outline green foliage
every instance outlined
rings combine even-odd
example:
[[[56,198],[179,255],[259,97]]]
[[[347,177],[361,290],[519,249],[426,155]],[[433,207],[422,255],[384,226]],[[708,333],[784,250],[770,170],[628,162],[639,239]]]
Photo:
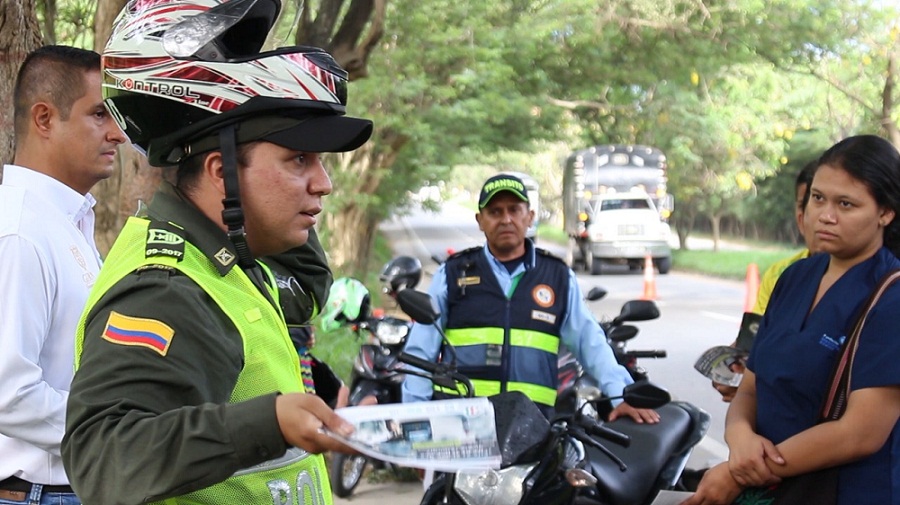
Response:
[[[36,2],[37,13],[40,24],[43,28],[42,37],[46,44],[64,44],[89,49],[93,48],[94,35],[93,30],[93,20],[97,5],[97,0],[58,0],[54,2]],[[52,5],[56,10],[55,12],[47,12],[48,5]],[[49,25],[47,22],[48,16],[53,21]]]
[[[807,163],[816,159],[831,143],[822,129],[797,131],[792,134],[785,152],[784,162],[773,175],[760,181],[757,186],[759,192],[746,219],[757,224],[760,233],[778,240],[795,243],[799,246],[803,245],[796,226],[794,212],[796,177]]]

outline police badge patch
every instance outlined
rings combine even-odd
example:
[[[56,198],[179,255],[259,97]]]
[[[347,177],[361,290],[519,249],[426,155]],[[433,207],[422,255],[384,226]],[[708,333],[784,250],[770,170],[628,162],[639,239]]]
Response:
[[[532,295],[533,299],[540,307],[549,308],[555,303],[555,294],[552,288],[545,284],[541,284],[532,289]]]
[[[160,221],[151,221],[148,228],[145,253],[146,258],[163,256],[176,258],[178,262],[184,258],[185,243],[182,229],[171,223]]]

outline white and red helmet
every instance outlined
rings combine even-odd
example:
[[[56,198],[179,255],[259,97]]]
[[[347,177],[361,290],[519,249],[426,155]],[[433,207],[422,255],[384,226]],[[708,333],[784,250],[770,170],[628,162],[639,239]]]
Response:
[[[222,126],[270,116],[278,119],[276,129],[290,129],[291,138],[297,137],[296,150],[318,152],[337,152],[353,150],[365,143],[372,131],[371,121],[343,116],[347,100],[347,74],[327,52],[315,47],[291,47],[259,52],[282,7],[279,0],[130,0],[117,18],[110,38],[103,53],[103,94],[108,108],[134,144],[145,150],[151,165],[169,166],[198,151],[190,149],[193,142],[205,139],[204,149],[215,148],[209,141]],[[238,142],[256,140],[274,132],[258,125],[254,128],[238,129]]]

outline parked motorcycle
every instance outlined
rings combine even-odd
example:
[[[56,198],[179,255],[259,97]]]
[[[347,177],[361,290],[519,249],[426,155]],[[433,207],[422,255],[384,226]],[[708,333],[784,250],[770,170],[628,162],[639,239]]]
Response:
[[[353,364],[350,383],[349,405],[398,403],[402,402],[401,387],[404,376],[402,366],[395,358],[404,347],[412,322],[404,319],[385,315],[381,312],[371,311],[368,290],[363,295],[358,286],[354,286],[355,293],[347,293],[346,281],[337,279],[330,293],[323,316],[353,329],[359,337],[365,339]],[[368,463],[379,469],[385,468],[385,463],[359,455],[333,453],[329,470],[333,493],[339,497],[349,497],[360,481]],[[417,259],[407,256],[399,256],[386,264],[379,277],[385,293],[393,297],[402,290],[414,288],[421,279],[421,263]],[[333,305],[340,305],[342,310],[334,310]]]
[[[590,503],[600,505],[632,505],[649,504],[661,489],[673,489],[693,448],[704,436],[709,424],[709,415],[686,402],[671,402],[666,391],[646,381],[640,381],[626,387],[622,399],[637,408],[658,408],[662,417],[659,424],[638,424],[627,418],[604,424],[587,407],[593,403],[616,398],[603,398],[594,380],[584,374],[573,386],[577,400],[575,409],[548,421],[534,403],[518,392],[504,393],[489,398],[494,405],[502,468],[498,470],[463,471],[453,474],[439,474],[421,500],[422,505],[449,504],[479,505],[496,504],[555,504]],[[455,363],[432,363],[401,353],[397,358],[425,372],[407,371],[428,378],[444,387],[457,387],[464,396],[471,395],[471,384],[455,371]],[[438,316],[426,294],[408,291],[397,296],[402,308],[418,322],[433,323]]]

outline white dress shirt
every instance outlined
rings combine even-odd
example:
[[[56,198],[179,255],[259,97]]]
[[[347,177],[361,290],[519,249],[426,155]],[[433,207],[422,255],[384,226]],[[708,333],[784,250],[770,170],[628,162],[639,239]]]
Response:
[[[13,475],[31,482],[50,485],[68,484],[60,456],[60,445],[65,427],[65,411],[73,370],[75,330],[89,293],[99,272],[100,260],[93,238],[93,196],[81,194],[49,176],[19,166],[5,165],[0,186],[0,480]]]

